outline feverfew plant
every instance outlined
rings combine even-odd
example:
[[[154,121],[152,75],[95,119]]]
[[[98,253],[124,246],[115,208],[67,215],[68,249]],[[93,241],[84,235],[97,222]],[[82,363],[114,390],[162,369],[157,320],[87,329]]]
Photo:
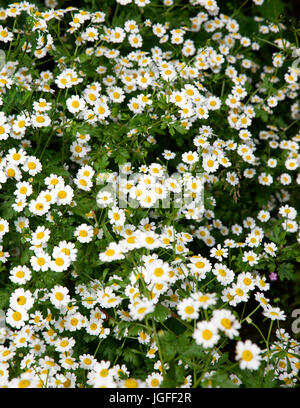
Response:
[[[107,0],[99,2],[81,1],[80,7],[64,7],[59,0],[48,0],[39,6],[25,1],[6,5],[0,9],[0,186],[0,307],[4,312],[0,329],[0,387],[26,388],[243,387],[294,387],[299,385],[300,343],[292,335],[287,323],[290,312],[284,285],[290,280],[299,281],[299,186],[300,182],[299,129],[299,31],[284,17],[284,3],[278,0],[258,0],[248,2],[148,0]]]

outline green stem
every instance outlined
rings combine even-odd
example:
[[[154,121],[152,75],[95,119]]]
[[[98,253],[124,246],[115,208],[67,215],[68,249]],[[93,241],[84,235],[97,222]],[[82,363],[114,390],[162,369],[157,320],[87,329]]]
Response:
[[[158,352],[161,364],[162,369],[162,373],[164,379],[165,377],[165,371],[164,362],[162,354],[160,345],[158,336],[154,319],[152,319],[152,330],[154,334],[155,343],[156,343],[158,350]],[[145,320],[147,326],[149,330],[150,332],[151,330],[148,321],[147,317]]]
[[[208,282],[201,287],[200,290],[201,291],[212,282],[215,280],[216,280],[217,277],[216,276],[213,278]]]
[[[11,52],[12,41],[10,41],[9,47],[7,55],[7,61],[9,61],[10,52]],[[12,32],[14,32],[15,26],[17,21],[17,17],[16,19],[15,17],[13,25]]]
[[[101,338],[98,343],[97,347],[93,356],[95,357],[97,353],[100,346],[100,344],[101,344],[103,339]]]
[[[300,118],[299,118],[295,120],[288,126],[288,127],[284,129],[284,133],[295,124],[300,120]]]
[[[255,323],[251,322],[251,323],[258,331],[262,337],[265,343],[267,343],[267,342],[264,336],[259,328]]]
[[[245,0],[240,7],[236,10],[234,12],[231,17],[233,18],[233,16],[237,15],[235,14],[239,14],[239,13],[246,4],[248,1],[249,0]]]
[[[53,30],[57,36],[58,39],[66,53],[70,56],[68,57],[72,57],[70,53],[66,47],[65,46],[65,45],[62,40],[59,33],[54,29],[56,28],[53,28]]]
[[[114,360],[113,366],[115,366],[120,356],[120,355],[119,353],[116,357],[115,362]],[[119,350],[123,349],[124,345],[126,341],[126,338],[125,338],[122,343],[121,348],[120,346]]]
[[[45,151],[49,144],[54,132],[54,128],[52,128],[52,131],[51,131],[49,136],[46,142],[42,151],[39,159],[41,160],[45,152]]]
[[[246,320],[258,310],[261,306],[260,303],[250,314],[243,319],[241,320],[240,321],[241,324]]]
[[[246,306],[246,302],[244,302],[243,311],[242,309],[241,321],[242,319],[243,318]]]
[[[214,349],[211,349],[207,358],[207,360],[203,371],[201,375],[198,379],[194,384],[192,388],[196,388],[200,383],[202,380],[204,376],[207,371],[208,368],[211,361],[211,354],[213,350]]]
[[[273,320],[271,320],[268,333],[266,343],[267,348],[268,352],[268,359],[269,357],[269,342],[272,329],[273,324]]]

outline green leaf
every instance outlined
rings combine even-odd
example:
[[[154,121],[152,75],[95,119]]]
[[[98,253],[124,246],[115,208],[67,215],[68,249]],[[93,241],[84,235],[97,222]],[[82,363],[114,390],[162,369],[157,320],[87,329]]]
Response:
[[[31,257],[30,251],[28,250],[24,250],[26,251],[22,251],[20,260],[23,265],[26,265],[29,261]]]
[[[176,388],[176,382],[175,365],[173,364],[171,364],[170,368],[167,373],[167,374],[162,382],[160,386],[162,388]]]
[[[7,287],[4,289],[0,290],[0,309],[4,308],[8,306],[10,296],[10,292]]]
[[[130,363],[136,366],[139,366],[140,360],[136,352],[136,350],[129,348],[125,348],[127,349],[124,349],[123,357],[125,362]]]
[[[280,14],[284,12],[286,6],[285,5],[283,1],[279,0],[265,0],[263,4],[259,7],[259,10],[262,16],[268,19],[272,20],[276,20],[279,16]]]
[[[268,267],[270,272],[274,272],[276,268],[276,266],[275,262],[270,262],[268,265]]]
[[[241,380],[243,384],[246,388],[274,388],[278,387],[278,381],[275,380],[274,375],[274,370],[269,371],[266,375],[265,370],[265,365],[261,364],[258,370],[251,370],[247,369],[241,370],[242,369],[237,370],[236,374]]]
[[[13,210],[12,205],[14,202],[14,200],[10,200],[2,205],[1,204],[0,211],[1,215],[7,220],[9,220],[13,218],[15,216],[16,212]]]
[[[158,304],[155,309],[153,313],[150,314],[155,318],[155,320],[161,321],[165,321],[170,314],[170,312],[167,308],[162,305]]]
[[[238,376],[241,380],[243,384],[246,388],[260,388],[261,383],[257,371],[249,370],[250,369],[248,369],[241,370],[241,373],[236,375],[238,375]]]
[[[99,172],[104,170],[108,167],[109,163],[109,159],[107,155],[105,154],[101,154],[99,157],[97,154],[97,158],[94,164],[95,170]]]
[[[180,354],[181,357],[186,359],[197,358],[197,359],[206,357],[205,356],[205,354],[203,350],[203,347],[194,343],[185,348]]]
[[[170,369],[168,370],[163,382],[161,383],[160,387],[163,388],[175,388],[183,384],[184,382],[185,374],[184,376],[184,371],[185,371],[183,366],[175,364],[175,362],[171,362],[173,363],[170,363]]]
[[[106,226],[104,220],[101,225],[101,227],[103,230],[104,235],[108,243],[111,242],[115,242],[115,240],[111,234]]]
[[[239,387],[235,384],[234,384],[229,375],[229,373],[223,371],[219,371],[211,378],[213,387],[228,388],[236,388]]]
[[[137,336],[138,334],[141,330],[142,329],[138,326],[132,326],[128,331],[128,336]],[[119,323],[119,327],[121,327],[120,325]]]
[[[275,370],[272,370],[267,373],[267,374],[262,376],[262,388],[274,388],[278,387],[278,381],[276,381],[274,377]]]
[[[184,134],[187,132],[186,130],[182,125],[178,124],[175,124],[173,125],[176,130],[181,134],[183,135]]]
[[[104,340],[102,343],[100,348],[99,349],[98,353],[101,353],[101,357],[103,356],[104,359],[109,360],[113,360],[115,359],[116,349],[118,348],[119,344],[119,342],[109,337],[109,338]]]
[[[290,263],[282,263],[284,264],[280,264],[278,268],[278,275],[281,281],[285,279],[290,280],[294,278],[294,265]]]
[[[279,244],[283,238],[285,234],[285,230],[284,232],[279,226],[274,226],[270,233],[269,238],[269,239],[275,243]]]
[[[162,354],[165,360],[167,361],[171,361],[175,356],[177,351],[176,347],[177,337],[176,335],[170,332],[165,332],[164,335],[159,337],[159,341],[161,348]]]
[[[126,163],[130,158],[130,153],[124,148],[121,147],[116,150],[116,152],[115,159],[117,164],[121,165]]]
[[[268,114],[265,110],[261,109],[257,109],[256,112],[256,116],[262,120],[262,121],[266,123],[267,121],[268,123],[269,116],[268,118]]]

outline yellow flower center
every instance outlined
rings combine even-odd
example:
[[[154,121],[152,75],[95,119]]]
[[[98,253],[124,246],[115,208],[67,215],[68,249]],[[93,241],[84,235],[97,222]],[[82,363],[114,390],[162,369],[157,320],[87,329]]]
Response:
[[[22,296],[19,296],[17,300],[17,303],[20,305],[24,305],[26,302],[26,297]]]
[[[221,325],[226,329],[230,329],[232,326],[232,321],[231,323],[230,319],[226,318],[222,318],[221,321]]]
[[[211,331],[212,330],[206,329],[202,332],[202,336],[204,340],[210,340],[213,334]]]
[[[138,384],[136,380],[134,379],[129,379],[125,380],[124,384],[125,388],[138,388]]]
[[[61,292],[58,292],[55,294],[55,298],[60,301],[63,300],[64,296]]]
[[[253,355],[251,351],[247,350],[243,351],[242,355],[242,359],[246,361],[251,361],[253,357]]]
[[[21,320],[22,316],[20,312],[15,311],[12,315],[13,320],[15,321],[19,321]]]
[[[187,306],[185,309],[185,313],[189,315],[194,313],[194,307],[190,306]]]

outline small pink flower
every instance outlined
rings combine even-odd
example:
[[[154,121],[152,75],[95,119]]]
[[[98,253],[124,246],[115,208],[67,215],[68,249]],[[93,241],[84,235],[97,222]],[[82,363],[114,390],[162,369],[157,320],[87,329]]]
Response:
[[[270,273],[269,278],[271,281],[276,281],[278,276],[277,275],[275,272],[271,272],[273,273]]]

